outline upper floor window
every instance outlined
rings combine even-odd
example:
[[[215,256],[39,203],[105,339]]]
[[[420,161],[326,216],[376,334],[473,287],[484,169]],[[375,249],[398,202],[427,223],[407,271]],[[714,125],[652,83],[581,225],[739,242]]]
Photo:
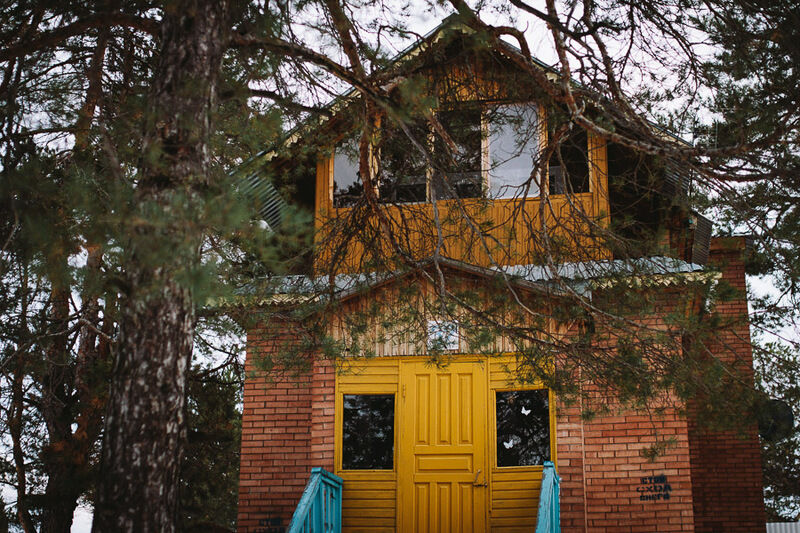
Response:
[[[489,194],[491,198],[511,198],[521,196],[539,196],[539,187],[532,174],[537,165],[540,141],[538,111],[536,105],[512,104],[497,106],[491,111],[488,122],[489,128],[488,150],[489,160],[488,172],[489,176]]]
[[[404,131],[398,128],[385,128],[382,134],[382,140],[380,148],[379,189],[379,195],[380,201],[394,203],[423,202],[427,200],[428,167],[425,155],[412,141],[412,137],[419,143],[426,143],[429,136],[427,125],[420,123],[416,123],[408,126],[411,137]]]
[[[426,121],[421,120],[404,128],[388,127],[384,129],[378,149],[377,194],[381,202],[406,203],[457,198],[474,198],[486,196],[493,199],[539,196],[541,192],[535,174],[542,152],[541,127],[537,105],[529,104],[504,104],[488,108],[468,107],[440,112],[436,116],[450,139],[446,139]],[[589,192],[589,169],[586,131],[577,128],[562,139],[548,163],[550,194]],[[334,207],[352,206],[364,191],[358,172],[358,141],[354,137],[337,145],[334,157]]]
[[[481,165],[482,143],[482,116],[479,108],[440,112],[436,117],[448,137],[447,141],[425,121],[418,121],[403,128],[391,127],[384,129],[380,150],[380,197],[382,201],[395,203],[410,202],[420,202],[437,199],[481,197],[483,193],[483,179]]]
[[[357,136],[350,136],[341,141],[335,148],[334,157],[334,170],[333,201],[334,207],[346,207],[354,205],[363,192],[363,187],[359,173],[359,145]]]
[[[431,187],[431,199],[466,198],[479,197],[483,195],[483,178],[481,165],[483,141],[482,114],[479,109],[460,109],[438,113],[439,122],[452,141],[450,146],[440,134],[434,134],[433,153],[438,169],[432,173]]]
[[[590,191],[589,184],[588,139],[587,131],[574,126],[561,140],[551,156],[548,164],[549,182],[549,194],[584,193]]]

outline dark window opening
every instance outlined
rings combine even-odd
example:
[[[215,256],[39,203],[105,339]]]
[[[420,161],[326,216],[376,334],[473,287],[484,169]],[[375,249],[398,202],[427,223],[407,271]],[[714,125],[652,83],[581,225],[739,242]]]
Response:
[[[376,395],[343,395],[342,468],[346,470],[393,470],[394,435],[394,394]]]
[[[351,137],[342,141],[336,146],[334,156],[334,178],[333,201],[334,207],[348,207],[356,204],[363,193],[363,187],[359,173],[359,145],[357,137]]]
[[[575,127],[575,129],[567,134],[551,156],[549,162],[549,194],[584,193],[589,192],[588,136],[585,130]]]
[[[409,125],[408,129],[416,142],[428,149],[435,167],[439,169],[430,176],[430,198],[428,182],[431,163],[405,132],[399,128],[385,128],[380,153],[380,167],[381,184],[379,190],[380,201],[393,203],[422,202],[430,199],[467,198],[483,196],[483,182],[481,169],[482,139],[481,112],[478,108],[464,110],[450,111],[437,114],[438,121],[453,142],[452,148],[437,131],[433,133],[426,119]]]
[[[439,133],[434,134],[433,149],[439,168],[444,170],[444,175],[435,172],[433,177],[432,191],[436,199],[481,197],[483,193],[483,182],[481,170],[482,140],[481,113],[479,109],[460,109],[437,114],[439,121],[455,145],[455,150],[451,149]]]
[[[381,159],[379,197],[381,202],[397,203],[412,202],[424,202],[427,198],[427,166],[425,156],[409,137],[402,129],[385,128],[380,151]],[[408,128],[415,141],[423,147],[428,143],[428,130],[424,123],[411,125]]]
[[[550,459],[550,424],[548,390],[528,390],[526,391],[498,391],[496,395],[497,463],[498,467],[541,465]]]

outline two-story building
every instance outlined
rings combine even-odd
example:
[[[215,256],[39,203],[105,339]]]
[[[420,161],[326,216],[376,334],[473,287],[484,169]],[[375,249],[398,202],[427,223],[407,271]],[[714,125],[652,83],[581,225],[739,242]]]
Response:
[[[324,468],[342,480],[343,531],[431,532],[532,531],[537,527],[544,464],[553,464],[560,477],[560,528],[565,531],[764,531],[759,444],[754,427],[725,432],[707,430],[699,421],[702,401],[686,383],[672,383],[659,393],[656,375],[702,352],[742,380],[753,380],[744,276],[745,239],[710,239],[712,224],[687,206],[688,177],[677,166],[614,144],[571,123],[561,107],[519,72],[520,54],[510,46],[486,51],[475,46],[470,32],[446,23],[399,57],[386,83],[409,116],[382,114],[364,160],[360,126],[347,111],[360,102],[354,93],[337,101],[333,119],[304,127],[261,162],[293,184],[293,201],[314,213],[314,249],[299,271],[274,281],[271,294],[257,295],[248,328],[247,378],[244,396],[238,529],[243,532],[285,530],[314,467]],[[699,351],[687,331],[710,315],[723,318]],[[711,303],[706,295],[722,282],[739,291],[733,299]],[[547,77],[546,65],[534,64]]]

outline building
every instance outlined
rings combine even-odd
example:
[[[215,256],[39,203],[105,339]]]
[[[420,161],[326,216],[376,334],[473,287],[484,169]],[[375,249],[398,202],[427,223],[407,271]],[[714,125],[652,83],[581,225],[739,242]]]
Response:
[[[648,303],[625,317],[633,331],[672,332],[679,320],[699,322],[711,315],[722,319],[702,348],[740,380],[753,380],[744,274],[745,238],[710,239],[710,223],[686,206],[686,177],[672,164],[651,160],[575,127],[565,133],[556,127],[558,108],[542,102],[543,95],[516,82],[519,54],[510,47],[475,54],[468,32],[447,22],[398,59],[400,85],[417,74],[429,81],[420,94],[436,94],[440,106],[436,121],[452,134],[450,151],[431,120],[411,124],[428,145],[429,160],[414,155],[414,147],[384,118],[378,146],[382,180],[364,201],[349,121],[335,119],[312,130],[326,130],[333,148],[311,154],[313,174],[299,179],[295,201],[313,208],[316,250],[305,274],[283,277],[261,301],[248,330],[248,378],[245,386],[238,529],[250,532],[284,531],[313,469],[319,466],[343,478],[344,531],[532,531],[536,523],[544,461],[553,461],[561,479],[560,524],[563,531],[643,531],[751,532],[765,530],[758,437],[754,425],[737,432],[710,431],[700,421],[703,400],[657,394],[650,406],[622,401],[639,398],[638,384],[614,396],[592,379],[589,364],[580,365],[580,338],[590,338],[585,351],[618,358],[628,352],[620,332],[575,313],[574,301],[589,302],[602,312],[635,297]],[[564,135],[559,153],[548,154],[546,186],[529,177],[548,135]],[[688,357],[694,341],[683,335],[646,364]],[[311,302],[336,303],[296,320],[291,312],[269,312]],[[721,282],[739,291],[732,300],[709,302],[707,288]],[[558,372],[562,383],[574,383],[574,402],[568,404],[554,389]],[[295,156],[272,153],[266,165],[299,167]],[[626,236],[624,248],[601,237],[615,223]],[[308,331],[322,328],[325,342],[308,343]],[[526,142],[508,142],[510,131],[531,133]],[[291,142],[315,145],[308,130]],[[546,339],[516,337],[520,332],[541,331]],[[338,117],[347,116],[347,97],[337,107]],[[486,320],[503,317],[490,333]],[[378,217],[370,201],[382,203]],[[306,366],[282,367],[298,359]]]

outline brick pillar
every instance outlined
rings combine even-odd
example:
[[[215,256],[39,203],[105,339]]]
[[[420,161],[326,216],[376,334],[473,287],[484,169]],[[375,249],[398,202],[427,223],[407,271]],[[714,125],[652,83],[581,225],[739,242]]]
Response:
[[[700,427],[690,419],[690,443],[694,492],[694,509],[696,517],[696,531],[700,533],[727,533],[764,531],[766,518],[763,500],[763,482],[759,441],[755,420],[740,432],[711,432]],[[715,310],[731,321],[731,326],[719,332],[717,341],[710,347],[715,356],[730,366],[744,378],[752,380],[753,375],[744,263],[745,241],[743,237],[712,238],[711,247],[711,263],[723,272],[722,280],[740,292],[736,298],[718,304]]]
[[[561,527],[563,532],[586,532],[586,512],[584,466],[584,431],[580,405],[567,406],[559,403],[556,426],[557,470],[561,479],[560,508]]]
[[[330,472],[334,472],[334,430],[335,396],[335,368],[331,361],[319,358],[314,362],[312,378],[312,393],[311,414],[312,420],[310,458],[314,465],[324,468]]]

